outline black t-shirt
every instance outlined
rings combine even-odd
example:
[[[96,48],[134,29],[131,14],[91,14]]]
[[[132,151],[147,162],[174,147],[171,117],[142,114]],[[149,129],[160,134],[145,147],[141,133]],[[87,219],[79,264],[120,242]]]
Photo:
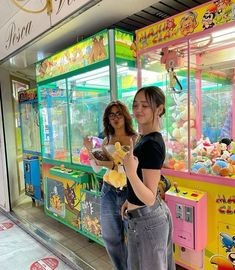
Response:
[[[159,170],[162,168],[165,157],[165,144],[163,139],[161,133],[157,132],[152,132],[142,137],[139,141],[135,146],[134,151],[134,156],[136,156],[137,157],[139,162],[137,170],[137,175],[143,182],[142,169],[155,169]],[[135,194],[129,181],[127,181],[128,191],[128,195],[127,199],[130,203],[141,206],[145,204],[144,203],[138,199],[138,198]]]

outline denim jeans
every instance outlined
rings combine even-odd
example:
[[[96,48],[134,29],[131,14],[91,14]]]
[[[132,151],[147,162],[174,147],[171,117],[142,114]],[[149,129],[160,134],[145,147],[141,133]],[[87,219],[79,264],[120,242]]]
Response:
[[[172,221],[170,212],[166,204],[162,201],[157,200],[156,204],[151,212],[144,215],[136,217],[133,212],[133,217],[129,216],[128,219],[128,270],[175,270],[175,265],[173,257],[172,227]]]
[[[127,247],[125,239],[125,226],[127,229],[127,222],[123,221],[120,212],[122,204],[124,203],[127,197],[127,190],[118,190],[108,184],[104,182],[102,187],[101,194],[101,227],[103,240],[107,251],[112,262],[115,270],[127,270]]]

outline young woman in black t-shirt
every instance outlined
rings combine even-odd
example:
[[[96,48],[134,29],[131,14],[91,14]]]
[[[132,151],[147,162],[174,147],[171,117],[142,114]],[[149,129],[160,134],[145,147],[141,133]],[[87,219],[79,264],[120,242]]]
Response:
[[[133,107],[133,113],[141,131],[142,137],[133,149],[133,143],[128,155],[124,159],[124,164],[128,180],[128,193],[127,200],[122,207],[122,215],[128,217],[128,270],[175,270],[175,265],[173,255],[172,232],[172,222],[171,215],[167,206],[157,195],[158,184],[160,180],[161,170],[165,157],[165,145],[160,130],[161,122],[160,118],[165,112],[165,97],[161,89],[157,87],[146,87],[139,89],[134,98]]]

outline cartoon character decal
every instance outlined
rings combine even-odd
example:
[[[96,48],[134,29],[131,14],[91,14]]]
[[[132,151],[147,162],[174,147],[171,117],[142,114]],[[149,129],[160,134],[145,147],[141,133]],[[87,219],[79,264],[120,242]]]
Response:
[[[214,3],[216,10],[215,17],[214,21],[215,19],[216,24],[221,24],[230,20],[232,13],[232,11],[231,0],[215,0]]]
[[[223,249],[224,247],[227,254],[228,252],[227,256],[222,255],[218,254],[214,255],[210,258],[210,262],[212,265],[218,267],[215,269],[220,270],[234,270],[235,268],[235,253],[233,250],[235,247],[235,235],[231,236],[226,233],[222,232],[218,235],[220,235],[220,238]]]
[[[46,183],[47,187],[47,196],[46,206],[49,211],[58,215],[64,218],[65,216],[65,210],[64,191],[64,187],[62,182],[52,179],[48,178],[47,179]]]
[[[133,42],[130,47],[131,53],[132,51],[132,55],[135,59],[137,56],[137,50],[136,41],[133,41]]]
[[[211,7],[213,8],[208,9],[205,13],[202,18],[202,26],[204,30],[211,28],[216,24],[213,21],[215,17],[216,8],[215,7]]]
[[[80,202],[77,197],[75,193],[74,187],[72,185],[71,188],[67,182],[67,186],[65,190],[65,195],[68,205],[71,208],[69,209],[74,209]]]
[[[54,190],[54,191],[50,193],[50,203],[52,207],[56,210],[61,211],[62,207],[62,202],[57,190],[57,188],[55,185]]]
[[[231,0],[215,0],[214,3],[217,9],[216,12],[218,14],[222,14],[224,10],[225,9],[231,4]]]
[[[42,61],[39,66],[38,69],[39,74],[42,79],[46,74],[51,72],[51,68],[53,68],[53,62],[46,59],[47,60]]]
[[[210,263],[217,266],[217,270],[234,270],[235,268],[235,254],[234,252],[230,252],[227,257],[220,255],[215,255],[210,258]]]
[[[170,18],[166,20],[166,30],[168,31],[173,30],[176,26],[176,24],[173,18]]]
[[[189,12],[187,12],[185,16],[180,20],[180,30],[182,35],[187,36],[189,34],[193,33],[195,29],[198,25],[197,18],[197,14],[195,12],[191,11]]]
[[[231,252],[231,249],[234,248],[235,248],[235,236],[232,236],[232,237],[225,233],[221,232],[220,234],[221,238],[221,240],[223,248],[226,248],[226,252]]]
[[[107,54],[104,43],[104,39],[102,35],[98,38],[99,37],[93,37],[93,43],[92,47],[91,52],[88,59],[88,63],[91,64],[97,61],[99,61],[105,59],[107,56]]]

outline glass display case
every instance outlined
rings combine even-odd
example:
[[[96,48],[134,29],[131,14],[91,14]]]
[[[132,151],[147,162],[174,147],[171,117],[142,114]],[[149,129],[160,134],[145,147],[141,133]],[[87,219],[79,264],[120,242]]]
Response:
[[[211,1],[202,5],[136,31],[137,41],[138,87],[152,85],[159,86],[164,91],[166,98],[166,112],[162,120],[162,132],[166,146],[166,158],[161,173],[168,178],[172,185],[171,189],[166,192],[166,202],[172,214],[173,226],[174,255],[177,263],[186,269],[234,269],[233,263],[234,251],[225,245],[225,239],[232,239],[235,234],[235,208],[234,204],[235,184],[235,90],[235,58],[234,54],[235,44],[235,27],[234,14],[235,0],[222,0],[218,1]],[[200,193],[205,195],[203,204],[200,208]]]
[[[39,118],[38,107],[37,90],[35,89],[29,89],[18,92],[19,105],[21,134],[23,155],[24,177],[25,190],[25,194],[29,196],[34,200],[42,200],[43,196],[42,194],[43,192],[41,172],[41,166],[40,162],[41,158],[41,145],[40,141]]]
[[[43,172],[45,191],[45,209],[46,214],[92,239],[102,245],[102,238],[100,228],[100,216],[99,212],[100,202],[100,193],[102,177],[105,169],[95,174],[90,165],[87,149],[83,145],[83,138],[87,136],[94,136],[100,138],[99,145],[103,137],[103,113],[110,100],[121,99],[132,109],[132,100],[137,87],[137,74],[135,66],[135,60],[131,46],[133,42],[133,35],[122,30],[105,30],[92,36],[57,54],[52,56],[37,64],[36,73],[38,88],[40,115],[40,127],[42,143]]]
[[[90,136],[102,137],[103,126],[102,119],[105,107],[113,99],[122,99],[132,110],[132,100],[137,87],[135,60],[131,46],[133,42],[133,35],[129,33],[119,30],[105,30],[37,64],[36,68],[37,72],[36,76],[38,85],[38,91],[40,102],[41,131],[42,143],[42,154],[43,158],[64,162],[89,165],[88,155],[86,151],[83,147],[83,137]]]
[[[39,126],[38,102],[37,97],[37,90],[35,89],[31,89],[27,90],[23,90],[18,93],[19,100],[19,104],[20,118],[22,138],[23,152],[25,154],[30,154],[31,153],[36,154],[41,153],[40,133]]]
[[[167,169],[184,172],[210,175],[235,177],[234,163],[234,144],[235,132],[234,123],[234,76],[235,60],[232,52],[235,47],[235,34],[233,26],[229,26],[224,29],[210,29],[210,33],[205,32],[201,32],[199,36],[191,37],[189,34],[186,39],[184,36],[165,45],[163,41],[161,45],[151,46],[140,54],[138,61],[141,76],[140,86],[154,85],[161,87],[166,96],[166,113],[163,119],[163,127],[162,131],[166,144],[167,154],[164,166]],[[141,35],[139,41],[140,52],[145,44]],[[175,24],[171,25],[175,30],[171,29],[172,36],[177,27],[175,18]],[[166,21],[162,29],[162,33],[169,22]],[[224,138],[228,139],[225,144]]]
[[[188,130],[187,126],[188,122],[187,116],[188,112],[187,110],[188,98],[188,87],[187,72],[188,68],[187,55],[187,43],[180,43],[173,46],[155,49],[152,51],[144,53],[140,56],[141,74],[142,81],[141,82],[141,86],[157,86],[161,88],[165,94],[166,98],[166,113],[162,120],[162,133],[167,146],[166,148],[167,154],[165,165],[170,168],[172,167],[172,158],[180,162],[175,169],[185,171],[187,170],[188,158]],[[171,64],[172,58],[177,60],[174,70],[171,70]],[[171,76],[175,76],[175,78],[171,78]]]
[[[61,80],[45,85],[39,87],[40,95],[41,117],[41,127],[42,145],[42,149],[43,157],[55,159],[65,161],[69,161],[70,155],[69,157],[68,122],[67,95],[66,88],[66,84],[65,80]]]
[[[110,73],[108,67],[103,67],[86,73],[76,75],[68,79],[68,89],[69,101],[70,121],[71,142],[72,162],[75,163],[80,163],[80,151],[83,147],[83,138],[86,136],[94,136],[98,137],[101,136],[103,128],[102,117],[107,104],[110,102],[110,84],[109,79]],[[83,159],[82,162],[86,162]]]

